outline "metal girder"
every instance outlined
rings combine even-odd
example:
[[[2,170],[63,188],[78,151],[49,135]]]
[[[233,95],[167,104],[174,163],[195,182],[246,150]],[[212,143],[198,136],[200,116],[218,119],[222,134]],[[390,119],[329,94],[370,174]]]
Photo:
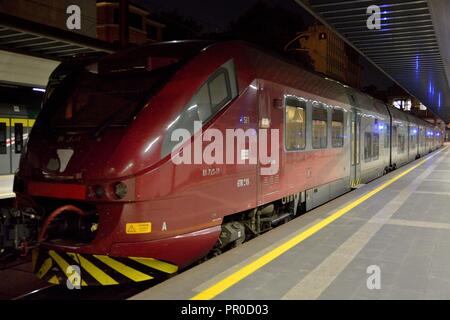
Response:
[[[381,26],[382,28],[386,26],[405,25],[410,25],[411,21],[402,21],[398,22],[391,22],[388,24],[381,24]],[[361,29],[365,28],[360,25],[356,25],[358,26],[344,27],[339,28],[343,31],[345,30],[356,29]],[[420,20],[416,20],[413,22],[418,23],[425,23],[430,24],[430,20],[428,19],[424,19]],[[367,27],[366,30],[364,31],[367,31]]]
[[[429,13],[425,13],[421,14],[412,15],[400,16],[393,16],[389,18],[389,22],[393,21],[391,20],[409,19],[410,21],[415,19],[413,18],[416,18],[431,17]],[[348,20],[340,22],[335,22],[334,25],[350,24],[355,23],[357,24],[366,23],[367,19],[362,19],[358,20]]]
[[[93,52],[113,52],[118,49],[114,45],[92,38],[75,33],[37,23],[3,13],[0,12],[0,46],[2,50],[6,50],[27,55],[33,55],[39,57],[56,60],[60,60],[64,57],[78,53]]]
[[[423,3],[425,3],[427,2],[423,0],[419,0],[417,1],[408,1],[397,3],[388,3],[380,7],[384,8],[382,9],[388,8],[395,7],[399,6],[412,5]],[[357,7],[351,6],[353,7],[342,9],[333,10],[327,11],[321,11],[322,14],[332,13],[336,14],[337,13],[344,12],[361,10],[361,7]],[[350,3],[353,4],[354,2]]]
[[[338,19],[346,19],[358,17],[366,17],[367,19],[367,14],[365,10],[364,9],[363,13],[350,15],[338,16],[332,17],[334,16],[326,17],[326,18],[331,21]],[[409,13],[412,11],[421,11],[425,12],[429,9],[425,8],[414,8],[416,9],[411,9],[397,10],[390,12],[390,14],[403,13]]]

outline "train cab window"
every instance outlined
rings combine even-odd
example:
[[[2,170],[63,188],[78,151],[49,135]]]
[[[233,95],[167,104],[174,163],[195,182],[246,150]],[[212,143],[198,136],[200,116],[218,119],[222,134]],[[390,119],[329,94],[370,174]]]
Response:
[[[217,69],[200,87],[188,103],[184,109],[173,121],[168,124],[166,133],[164,139],[161,153],[161,157],[164,157],[172,152],[174,147],[181,141],[172,141],[172,133],[177,129],[187,129],[192,136],[195,132],[194,121],[201,121],[203,125],[218,113],[224,106],[238,95],[238,91],[236,77],[235,68],[233,59],[230,60]]]
[[[327,110],[323,104],[319,103],[320,104],[313,104],[312,121],[312,147],[315,149],[326,148],[327,146],[328,127],[327,122]]]
[[[297,99],[287,98],[285,103],[286,107],[285,128],[285,146],[287,150],[300,150],[306,148],[306,103]]]
[[[211,101],[211,107],[213,112],[220,110],[221,106],[223,106],[224,102],[230,100],[231,95],[231,91],[228,78],[228,74],[225,70],[217,74],[215,78],[212,79],[209,83],[209,90]]]
[[[334,109],[332,113],[332,147],[336,148],[337,147],[342,147],[344,142],[344,112],[341,110]]]
[[[377,160],[379,157],[379,133],[375,132],[374,134],[373,132],[372,143],[372,158],[373,160]]]
[[[364,156],[365,162],[370,162],[372,158],[372,133],[370,132],[365,132],[364,137]]]
[[[6,123],[2,122],[1,124],[0,122],[0,154],[7,154],[7,130]]]
[[[196,95],[195,99],[195,103],[194,103],[188,107],[188,111],[191,111],[191,116],[195,116],[198,115],[198,120],[204,121],[205,120],[210,118],[212,113],[212,111],[210,105],[210,99],[208,87],[205,83],[200,89]]]
[[[19,123],[16,123],[14,126],[15,140],[15,153],[17,154],[22,153],[23,147],[23,124]]]

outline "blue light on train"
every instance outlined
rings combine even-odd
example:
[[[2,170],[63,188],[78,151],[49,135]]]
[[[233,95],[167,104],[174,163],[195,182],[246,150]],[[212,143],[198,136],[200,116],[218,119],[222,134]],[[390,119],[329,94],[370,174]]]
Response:
[[[378,125],[378,129],[381,130],[385,129],[384,128],[384,126],[385,125],[382,124]]]
[[[438,97],[438,106],[440,109],[441,105],[441,92],[439,92]]]

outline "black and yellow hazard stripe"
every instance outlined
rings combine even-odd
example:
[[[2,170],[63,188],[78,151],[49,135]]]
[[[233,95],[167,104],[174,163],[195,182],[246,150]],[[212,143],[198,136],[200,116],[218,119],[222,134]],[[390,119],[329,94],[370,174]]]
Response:
[[[351,188],[355,188],[359,185],[361,184],[361,178],[356,178],[358,179],[352,179],[351,184]]]
[[[33,268],[37,277],[45,281],[55,284],[64,284],[74,279],[70,276],[74,273],[69,266],[77,266],[80,271],[80,278],[77,282],[82,286],[103,286],[146,281],[155,279],[160,280],[166,278],[170,275],[175,273],[179,270],[176,265],[150,258],[136,257],[112,257],[105,255],[90,255],[70,252],[66,252],[40,249],[33,252]]]

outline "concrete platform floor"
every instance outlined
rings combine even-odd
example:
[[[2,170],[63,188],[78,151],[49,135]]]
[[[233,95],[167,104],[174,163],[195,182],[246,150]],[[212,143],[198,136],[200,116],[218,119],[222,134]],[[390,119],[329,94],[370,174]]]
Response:
[[[450,299],[450,148],[447,147],[412,163],[301,216],[296,219],[215,258],[182,273],[133,297],[132,299],[259,299]]]

